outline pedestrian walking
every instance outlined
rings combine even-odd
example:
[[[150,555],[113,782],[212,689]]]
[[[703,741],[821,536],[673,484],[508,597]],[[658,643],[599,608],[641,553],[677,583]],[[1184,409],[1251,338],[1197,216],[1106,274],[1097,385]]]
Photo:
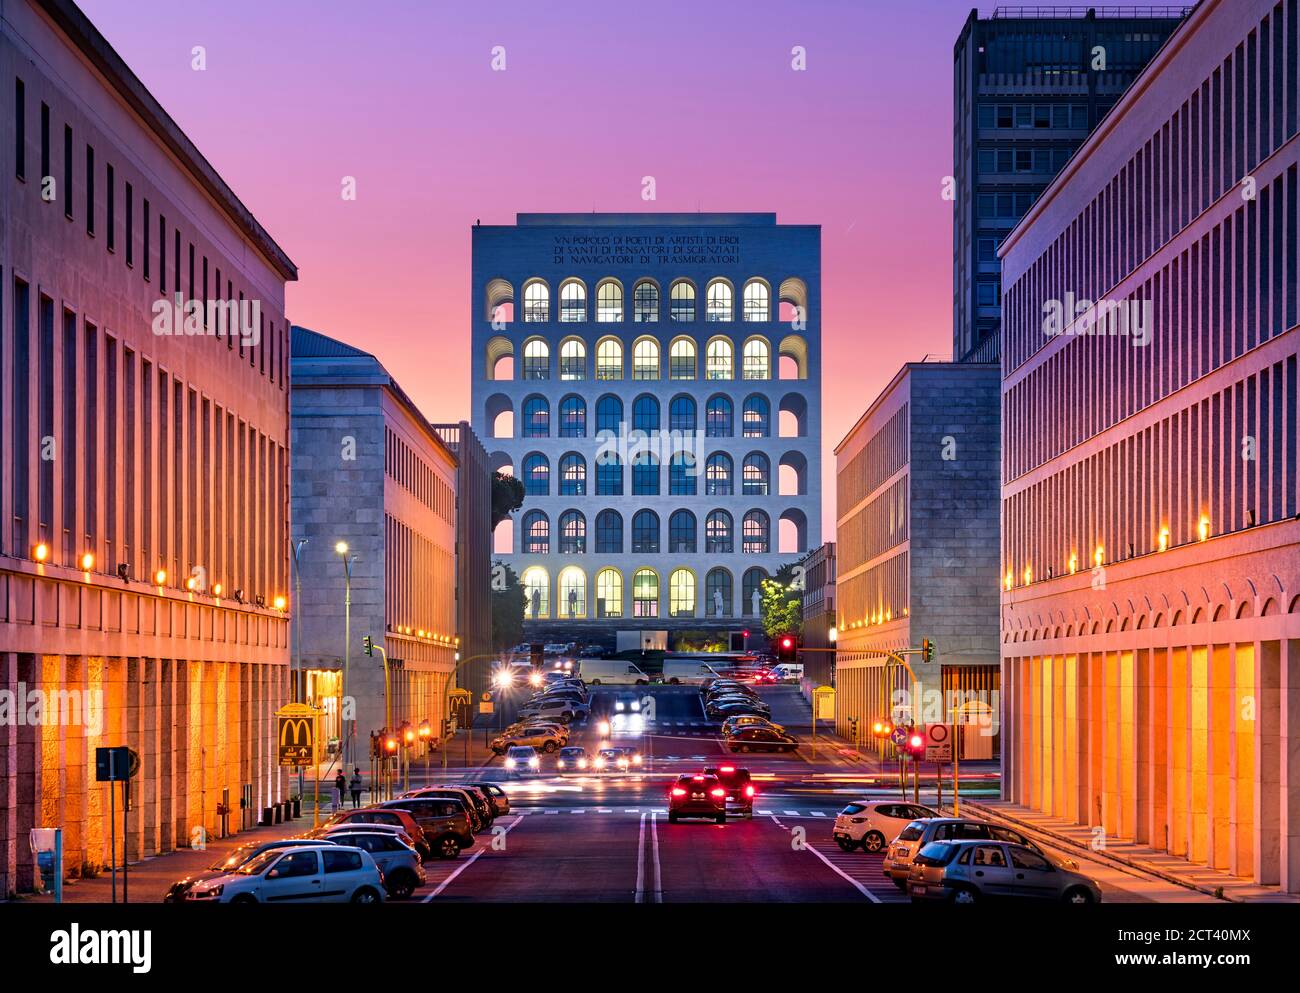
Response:
[[[353,809],[357,809],[360,804],[360,799],[363,789],[363,783],[360,768],[356,767],[350,781],[350,789]]]
[[[337,813],[343,805],[347,786],[347,781],[344,772],[340,769],[334,781],[334,792],[332,800],[333,806],[333,812]]]

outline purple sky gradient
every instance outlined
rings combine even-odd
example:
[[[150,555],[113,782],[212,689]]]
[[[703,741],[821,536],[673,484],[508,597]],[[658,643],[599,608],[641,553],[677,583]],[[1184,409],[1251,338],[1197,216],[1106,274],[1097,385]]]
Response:
[[[289,318],[374,352],[433,421],[469,417],[469,230],[475,221],[510,224],[517,211],[777,211],[779,221],[823,226],[824,537],[834,534],[834,446],[905,360],[951,357],[951,204],[940,199],[941,180],[952,171],[952,46],[971,5],[968,0],[590,3],[273,0],[178,3],[173,0],[80,0],[86,13],[300,268],[300,281],[288,290]],[[505,45],[509,69],[491,71],[491,48]],[[641,201],[641,177],[655,176],[658,201]],[[357,201],[339,197],[343,176],[357,178]],[[807,71],[790,69],[794,45],[807,49]],[[194,45],[206,47],[207,71],[190,68]]]

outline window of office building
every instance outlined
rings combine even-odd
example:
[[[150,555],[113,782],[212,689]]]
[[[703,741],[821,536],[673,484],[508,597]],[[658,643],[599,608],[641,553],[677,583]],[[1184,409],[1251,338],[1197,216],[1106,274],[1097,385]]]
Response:
[[[729,398],[720,395],[712,398],[708,401],[706,409],[706,436],[715,438],[722,437],[731,437],[733,433],[733,404]]]
[[[669,527],[669,551],[673,553],[695,553],[697,549],[697,520],[693,513],[684,509],[679,509],[670,516]]]
[[[751,280],[745,284],[743,294],[743,312],[744,320],[748,322],[765,322],[769,320],[770,314],[770,292],[767,284],[759,280]]]
[[[631,459],[632,483],[632,495],[660,495],[660,465],[656,456],[650,452],[639,452]]]
[[[560,379],[572,381],[585,379],[585,363],[586,357],[585,344],[579,339],[570,338],[562,342],[560,350],[559,367]]]
[[[693,398],[684,394],[673,398],[670,404],[670,431],[677,432],[694,432],[696,428],[696,405]]]
[[[670,495],[695,495],[697,491],[697,484],[696,457],[690,452],[677,452],[671,457],[669,478],[670,484]]]
[[[595,551],[599,554],[621,554],[623,550],[623,518],[617,511],[606,509],[598,514],[596,520],[596,547]]]
[[[524,319],[525,323],[544,322],[549,321],[549,287],[543,282],[535,280],[526,284],[524,290]]]
[[[580,438],[586,436],[586,403],[582,398],[576,395],[569,395],[561,400],[559,411],[560,419],[559,429],[560,437]]]
[[[547,437],[549,433],[549,406],[546,400],[540,396],[534,395],[525,399],[522,408],[522,424],[521,437]]]
[[[533,496],[544,496],[549,495],[549,462],[545,455],[538,453],[532,453],[525,457],[522,464],[522,480],[526,495]]]
[[[585,322],[587,317],[586,304],[586,287],[580,280],[568,280],[561,285],[560,292],[560,322]]]
[[[690,322],[695,320],[695,287],[686,280],[678,280],[671,285],[670,292],[670,315],[673,321],[684,322]]]
[[[770,522],[768,516],[761,510],[752,510],[745,514],[742,523],[742,553],[758,554],[770,552]]]
[[[713,338],[707,345],[706,376],[707,380],[731,380],[733,376],[733,348],[731,342],[725,338]]]
[[[671,343],[670,350],[670,379],[677,380],[692,380],[696,378],[696,352],[695,343],[689,338],[678,338]]]
[[[715,280],[707,286],[706,303],[706,320],[710,322],[729,322],[733,320],[733,291],[730,284],[722,280]]]
[[[636,571],[633,577],[633,616],[638,617],[658,617],[659,585],[658,575],[652,570],[647,567]]]
[[[660,545],[660,522],[658,516],[652,511],[643,509],[635,514],[632,520],[631,551],[636,554],[658,554]]]
[[[568,453],[561,458],[559,466],[560,470],[560,495],[575,495],[580,496],[586,494],[586,479],[587,471],[586,462],[583,456],[577,453]]]
[[[601,380],[621,380],[623,376],[623,345],[618,339],[610,338],[604,338],[598,342],[596,350],[596,379]]]
[[[742,421],[743,436],[747,438],[767,437],[770,432],[770,403],[766,398],[760,395],[752,395],[746,399],[743,406]]]
[[[724,453],[715,453],[708,458],[706,465],[706,495],[732,495],[733,489],[733,463],[730,457]]]
[[[549,378],[549,348],[545,341],[535,338],[526,342],[524,346],[522,378],[526,380],[543,380]]]
[[[559,521],[559,554],[581,554],[586,552],[586,520],[584,515],[576,510],[568,510],[561,514]]]
[[[623,406],[621,401],[618,397],[607,393],[598,399],[596,409],[596,430],[598,435],[607,432],[616,435],[620,433],[620,429],[623,419]]]
[[[659,287],[649,280],[642,280],[634,286],[634,322],[659,322]]]
[[[614,280],[605,280],[597,285],[597,322],[604,323],[621,322],[623,318],[623,289],[621,284]]]
[[[621,573],[616,568],[608,567],[597,572],[596,581],[597,617],[609,617],[614,618],[622,616],[623,582]]]
[[[695,615],[696,609],[696,583],[694,573],[685,568],[679,568],[672,572],[669,579],[670,593],[670,616],[679,617],[690,617]]]
[[[732,603],[733,587],[731,574],[725,568],[717,567],[710,570],[706,576],[705,605],[706,613],[711,616],[728,616],[732,614]]]
[[[523,549],[526,554],[548,554],[550,530],[549,520],[544,512],[534,510],[525,514],[521,526],[523,537]]]
[[[633,380],[658,380],[660,376],[660,358],[659,345],[655,340],[647,338],[641,338],[634,344],[633,353]]]
[[[549,617],[549,579],[546,570],[538,565],[526,569],[521,577],[521,583],[524,589],[525,601],[525,617],[532,620]]]
[[[734,549],[733,526],[733,519],[727,511],[718,509],[710,512],[706,518],[705,532],[706,542],[706,552],[713,554],[731,554]]]

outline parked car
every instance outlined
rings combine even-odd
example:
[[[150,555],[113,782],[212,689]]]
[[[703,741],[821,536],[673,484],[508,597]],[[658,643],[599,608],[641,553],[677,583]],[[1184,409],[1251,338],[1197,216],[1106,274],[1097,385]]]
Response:
[[[526,745],[512,745],[506,751],[503,763],[509,774],[518,775],[539,771],[540,761],[536,751],[533,747]]]
[[[493,807],[496,818],[510,813],[510,803],[508,794],[497,783],[482,781],[476,781],[465,784],[477,787],[485,793]]]
[[[338,830],[329,839],[337,844],[359,848],[369,853],[381,872],[384,887],[388,895],[395,899],[408,899],[420,885],[426,881],[425,869],[417,852],[390,833],[370,831],[358,827]]]
[[[706,766],[703,771],[707,775],[715,775],[726,790],[725,800],[728,813],[734,811],[751,819],[753,815],[753,805],[756,792],[749,769],[731,764],[723,764],[718,766]]]
[[[559,734],[553,731],[536,727],[520,727],[497,736],[490,744],[491,750],[498,755],[506,754],[510,749],[522,746],[527,746],[534,749],[539,748],[548,753],[556,751],[561,745]]]
[[[1030,838],[1011,828],[980,819],[939,817],[919,819],[908,824],[889,845],[881,867],[900,890],[905,890],[914,855],[925,845],[935,841],[1003,841],[1024,846],[1054,860],[1066,868],[1077,870],[1078,864],[1069,859],[1056,859],[1047,855]]]
[[[755,715],[765,717],[770,717],[770,710],[765,706],[742,700],[728,699],[709,704],[705,710],[706,715],[710,720],[725,721],[727,717],[746,715]]]
[[[472,813],[472,830],[477,833],[490,827],[495,815],[492,805],[482,791],[476,788],[462,784],[445,783],[434,786],[422,787],[405,793],[402,798],[411,797],[432,797],[455,798],[466,800]]]
[[[441,859],[455,859],[463,849],[472,846],[474,839],[472,814],[466,800],[453,797],[426,796],[405,798],[384,802],[382,806],[393,809],[405,809],[415,817],[423,830],[432,853]]]
[[[250,860],[232,872],[199,883],[187,892],[185,900],[222,903],[268,903],[347,902],[369,904],[383,902],[383,884],[380,870],[369,853],[359,848],[317,842],[285,849],[269,850]]]
[[[232,872],[249,861],[269,851],[281,850],[298,846],[315,844],[312,839],[281,839],[273,841],[246,844],[237,847],[207,868],[183,877],[172,884],[162,901],[166,903],[176,903],[184,901],[189,890],[196,885]]]
[[[323,822],[313,831],[305,832],[302,837],[322,837],[331,829],[342,826],[367,825],[398,827],[410,837],[414,846],[423,857],[431,857],[432,851],[429,843],[419,823],[407,810],[395,808],[385,808],[373,805],[368,807],[338,812]]]
[[[739,729],[733,734],[726,737],[723,741],[732,752],[768,751],[785,752],[794,752],[798,746],[797,739],[785,732],[780,732],[768,727],[750,725]]]
[[[859,847],[870,853],[881,852],[915,819],[940,817],[940,813],[924,805],[894,801],[875,801],[866,799],[849,803],[836,818],[833,827],[833,838],[842,850],[849,853]]]
[[[540,698],[521,707],[518,712],[520,717],[537,717],[545,719],[554,720],[566,725],[572,722],[580,713],[580,705],[574,701],[563,698],[556,699],[546,698]]]
[[[786,730],[784,726],[774,723],[768,718],[754,714],[740,714],[724,719],[721,730],[724,736],[735,732],[739,728],[751,725],[769,727],[775,730],[784,732]]]
[[[907,882],[907,892],[914,902],[935,900],[963,904],[977,903],[987,899],[1023,899],[1085,904],[1101,902],[1103,893],[1096,881],[1074,869],[1054,862],[1040,851],[1016,844],[996,841],[935,841],[925,845],[914,855]]]
[[[670,788],[668,798],[668,821],[675,824],[681,817],[707,817],[719,824],[726,823],[726,790],[716,776],[701,774],[682,774]]]

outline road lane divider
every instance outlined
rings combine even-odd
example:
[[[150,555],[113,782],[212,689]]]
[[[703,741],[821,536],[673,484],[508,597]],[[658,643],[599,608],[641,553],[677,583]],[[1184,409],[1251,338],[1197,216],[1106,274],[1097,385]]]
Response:
[[[455,879],[472,865],[491,845],[490,840],[480,848],[467,860],[460,865],[440,884],[420,902],[426,903],[430,902],[442,893]],[[493,838],[505,836],[516,826],[524,820],[523,816],[518,817],[498,834],[494,834]]]
[[[812,844],[804,844],[804,849],[810,852],[823,862],[830,869],[854,887],[872,902],[879,904],[883,901],[863,884],[853,878],[836,866]],[[772,821],[784,830],[784,825],[773,815]]]

